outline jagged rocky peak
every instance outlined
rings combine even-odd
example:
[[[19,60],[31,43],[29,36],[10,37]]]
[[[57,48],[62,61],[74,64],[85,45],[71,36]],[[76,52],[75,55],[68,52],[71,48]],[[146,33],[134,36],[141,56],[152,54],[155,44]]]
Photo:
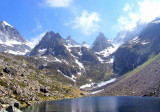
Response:
[[[21,42],[25,42],[23,43],[27,42],[15,28],[3,20],[0,24],[0,32],[1,32],[0,36],[0,40],[5,41],[7,41],[9,39],[15,40]]]
[[[82,42],[81,46],[82,44],[82,47],[90,48],[90,45],[88,44],[84,41],[85,42]]]
[[[65,40],[61,37],[59,33],[55,33],[52,31],[48,31],[45,35],[41,40],[38,45],[34,46],[36,47],[31,51],[30,56],[39,55],[40,56],[45,54],[46,53],[50,53],[48,52],[52,49],[56,49],[54,48],[57,47],[61,45],[65,45],[66,44]]]
[[[12,54],[20,55],[24,55],[30,51],[32,46],[27,40],[23,38],[21,34],[15,29],[17,28],[15,28],[5,21],[1,21],[3,22],[0,22],[0,52],[4,52]]]
[[[52,43],[50,42],[57,41],[59,40],[59,42],[62,38],[59,33],[55,33],[52,31],[48,31],[39,43],[40,46],[42,46],[42,48],[46,48]]]
[[[42,48],[47,48],[47,47],[50,43],[53,36],[54,38],[55,34],[53,31],[49,31],[51,32],[47,32],[44,36],[39,43],[39,46],[40,44]]]
[[[42,36],[42,38],[38,45],[36,45],[32,51],[31,51],[29,55],[31,56],[38,55],[40,56],[44,54],[46,51],[48,47],[51,43],[52,42],[52,38],[56,35],[53,31],[48,31],[44,36],[43,38]]]
[[[111,43],[102,32],[100,32],[93,44],[92,50],[96,52],[99,52],[104,50],[108,48],[109,47],[113,47],[113,45]]]
[[[72,36],[68,36],[66,39],[66,41],[68,44],[75,45],[79,45],[79,43],[75,41],[75,40],[70,37]]]
[[[1,26],[6,27],[6,26],[14,28],[14,27],[7,23],[6,21],[2,20],[0,23]]]
[[[82,43],[82,45],[87,44],[84,40]]]

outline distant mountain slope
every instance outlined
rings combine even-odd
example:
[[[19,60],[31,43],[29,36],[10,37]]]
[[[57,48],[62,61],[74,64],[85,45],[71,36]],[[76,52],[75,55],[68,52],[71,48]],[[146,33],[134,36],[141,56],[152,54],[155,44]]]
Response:
[[[153,96],[160,97],[160,54],[159,54],[153,58],[149,60],[145,63],[134,70],[128,73],[124,76],[122,76],[119,80],[114,83],[110,85],[106,88],[105,89],[102,93],[98,94],[98,95],[102,96],[101,95],[105,96],[103,95],[109,96],[107,95],[118,96]]]
[[[157,19],[153,21],[146,26],[137,37],[136,37],[124,44],[119,48],[118,49],[115,54],[115,60],[113,64],[113,68],[115,73],[119,74],[123,74],[131,70],[132,70],[138,66],[142,64],[148,59],[152,56],[154,56],[159,53],[160,53],[160,31],[160,19]]]
[[[118,32],[116,37],[115,37],[113,41],[115,42],[113,43],[121,43],[122,44],[129,41],[138,36],[139,36],[139,35],[144,28],[145,28],[147,24],[143,23],[138,23],[136,27],[131,30],[125,30]]]
[[[27,53],[31,50],[31,46],[28,41],[24,39],[18,31],[12,26],[6,22],[5,21],[1,21],[3,22],[0,22],[0,52],[3,52],[12,54],[21,55],[25,55]]]

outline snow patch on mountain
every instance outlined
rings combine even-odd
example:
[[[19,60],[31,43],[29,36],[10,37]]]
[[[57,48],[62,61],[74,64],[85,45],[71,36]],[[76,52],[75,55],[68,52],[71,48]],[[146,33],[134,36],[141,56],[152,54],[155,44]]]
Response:
[[[14,47],[14,45],[28,45],[30,43],[16,41],[16,40],[9,39],[5,41],[0,40],[0,44],[7,46]]]
[[[66,45],[64,45],[69,52],[71,52],[71,49],[69,48],[74,47],[70,44]]]
[[[61,63],[62,61],[55,57],[55,60],[53,61]]]
[[[98,83],[96,87],[100,87],[105,86],[105,85],[116,81],[116,78],[115,78],[105,81],[101,81],[103,82]]]
[[[9,24],[5,21],[3,19],[2,24],[4,26],[8,26],[14,28],[14,27]]]
[[[83,74],[80,72],[76,73],[80,76]]]
[[[106,81],[104,81],[97,83],[86,84],[81,86],[80,89],[91,88],[91,87],[94,88],[98,88],[106,85],[114,82],[118,79],[114,78]]]
[[[114,62],[114,58],[111,58],[109,62],[106,63],[113,63]]]
[[[129,41],[130,44],[135,43],[139,43],[140,42],[140,38],[138,37],[136,37]]]
[[[101,57],[97,56],[98,60],[102,63],[104,63],[104,61],[105,60],[101,59]]]
[[[65,64],[69,65],[69,62],[65,61],[67,60],[62,59],[62,62],[67,63]]]
[[[75,78],[77,78],[72,75],[72,78],[68,76],[67,76],[64,74],[59,70],[56,70],[63,75],[65,77],[69,79],[74,82],[76,82]]]
[[[89,93],[92,94],[96,94],[105,90],[103,89],[99,90]]]
[[[110,46],[112,47],[109,47],[104,50],[99,52],[95,52],[96,54],[103,55],[103,57],[107,57],[113,53],[117,50],[117,49],[116,45],[115,47]]]
[[[11,50],[3,51],[6,53],[17,55],[24,55],[30,51],[27,49],[23,52],[19,51],[15,51]]]
[[[78,64],[79,67],[84,70],[85,69],[82,63],[81,63],[76,59],[75,58],[75,63]]]
[[[93,85],[96,83],[92,83],[90,84],[86,84],[81,86],[80,89],[90,88],[94,86]]]
[[[151,23],[159,24],[160,22],[160,20],[158,20]]]
[[[145,45],[150,43],[151,42],[147,42],[143,41],[145,42],[141,42],[141,44]]]
[[[40,49],[39,52],[42,53],[46,51],[48,49]]]
[[[81,46],[85,47],[89,49],[90,47],[90,45],[89,45],[86,43]]]

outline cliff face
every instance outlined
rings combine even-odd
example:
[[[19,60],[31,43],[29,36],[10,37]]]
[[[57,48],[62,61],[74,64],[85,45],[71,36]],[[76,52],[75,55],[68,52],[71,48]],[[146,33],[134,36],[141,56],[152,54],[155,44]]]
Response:
[[[160,43],[160,32],[159,34],[160,27],[160,23],[156,21],[160,21],[159,20],[158,18],[147,25],[141,32],[138,36],[129,41],[124,44],[119,48],[118,49],[115,54],[115,60],[113,64],[114,65],[113,68],[115,73],[119,74],[123,74],[131,70],[132,70],[138,66],[142,64],[146,61],[151,57],[157,55],[159,52],[160,54],[160,44],[157,43]]]

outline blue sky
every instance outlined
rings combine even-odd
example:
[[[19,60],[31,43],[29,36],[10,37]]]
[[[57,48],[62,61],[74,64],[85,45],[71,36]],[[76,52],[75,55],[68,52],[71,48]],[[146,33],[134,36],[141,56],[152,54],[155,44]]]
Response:
[[[112,38],[116,37],[118,31],[122,30],[127,29],[131,30],[136,25],[137,21],[145,22],[149,22],[157,16],[160,16],[160,12],[152,13],[157,8],[159,9],[160,4],[160,0],[93,0],[36,0],[1,0],[0,7],[0,20],[4,20],[16,28],[27,40],[36,42],[46,31],[51,31],[58,32],[64,39],[69,35],[74,39],[80,43],[84,41],[90,44],[92,44],[99,32],[103,32],[108,38]],[[151,11],[147,12],[149,8]],[[146,12],[150,15],[148,17]]]

